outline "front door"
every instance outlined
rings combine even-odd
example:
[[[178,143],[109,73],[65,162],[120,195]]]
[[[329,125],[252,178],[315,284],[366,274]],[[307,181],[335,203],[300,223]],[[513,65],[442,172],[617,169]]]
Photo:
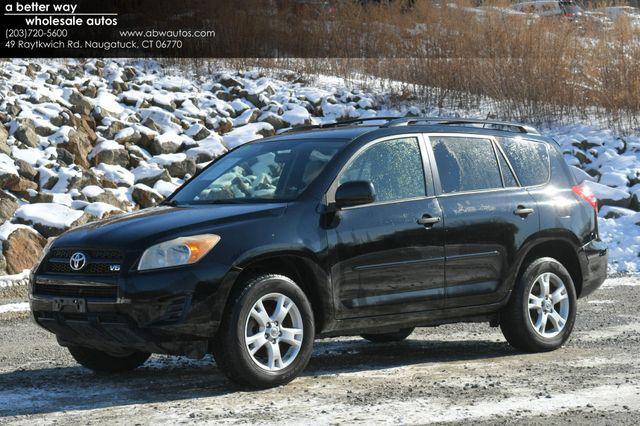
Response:
[[[371,204],[343,209],[337,212],[334,226],[327,231],[333,266],[331,272],[338,318],[350,318],[421,311],[442,308],[444,295],[444,272],[443,227],[438,200],[426,189],[432,187],[430,176],[425,174],[424,148],[418,135],[389,139],[373,142],[357,153],[338,178],[340,184],[350,181],[366,180],[372,182],[376,193],[376,201]]]

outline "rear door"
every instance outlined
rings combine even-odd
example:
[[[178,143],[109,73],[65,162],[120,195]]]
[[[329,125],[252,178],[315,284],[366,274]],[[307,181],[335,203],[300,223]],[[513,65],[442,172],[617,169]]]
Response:
[[[536,204],[530,194],[520,186],[500,147],[492,137],[461,134],[429,134],[428,139],[432,155],[435,188],[443,213],[445,228],[445,263],[446,299],[445,304],[447,308],[495,303],[506,297],[510,279],[508,266],[513,263],[517,251],[528,236],[538,231],[539,222]]]

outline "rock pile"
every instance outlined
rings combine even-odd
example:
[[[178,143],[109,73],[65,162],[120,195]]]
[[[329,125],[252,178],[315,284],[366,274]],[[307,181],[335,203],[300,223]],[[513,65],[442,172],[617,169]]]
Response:
[[[256,72],[242,74],[222,72],[205,80],[192,81],[172,76],[154,62],[101,61],[39,63],[14,60],[0,64],[0,230],[0,275],[16,273],[33,265],[47,238],[54,237],[72,227],[120,213],[156,205],[196,172],[224,152],[250,140],[274,135],[279,130],[302,125],[376,114],[375,107],[380,104],[374,97],[339,87],[335,89],[316,89],[292,81],[290,74],[281,80],[266,77]],[[408,112],[400,109],[396,114]]]

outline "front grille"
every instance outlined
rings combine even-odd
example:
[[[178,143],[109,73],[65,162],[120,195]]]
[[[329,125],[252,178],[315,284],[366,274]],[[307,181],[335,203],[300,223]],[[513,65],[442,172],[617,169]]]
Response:
[[[51,249],[50,257],[55,258],[65,258],[68,260],[75,253],[80,251],[88,256],[89,258],[96,259],[108,260],[117,261],[122,259],[122,252],[117,250],[109,249],[77,249],[61,248]]]
[[[115,275],[119,273],[121,263],[123,259],[123,253],[117,250],[109,249],[83,249],[57,248],[50,251],[47,262],[43,271],[44,273],[61,274],[77,274],[100,275]],[[82,269],[77,271],[72,269],[70,265],[70,259],[72,255],[79,252],[86,256],[86,264]]]
[[[96,298],[114,301],[117,299],[117,286],[109,285],[100,286],[92,285],[81,286],[79,285],[68,285],[46,284],[36,283],[34,287],[33,295],[42,295],[68,297],[91,298]]]
[[[80,271],[76,271],[71,268],[68,262],[63,262],[53,261],[49,260],[48,265],[46,272],[50,273],[54,273],[77,274],[77,273],[88,274],[103,275],[116,274],[119,272],[110,270],[112,263],[89,263]]]

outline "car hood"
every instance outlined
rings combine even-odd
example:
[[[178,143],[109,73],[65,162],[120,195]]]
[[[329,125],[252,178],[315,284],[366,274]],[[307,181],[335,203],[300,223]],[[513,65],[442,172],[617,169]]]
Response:
[[[216,232],[214,228],[257,219],[267,216],[277,216],[283,214],[286,208],[286,204],[280,203],[269,203],[267,204],[246,204],[183,206],[178,207],[162,206],[117,216],[85,225],[66,232],[56,240],[54,247],[104,247],[121,248],[127,250],[133,250],[146,247],[151,244],[180,236],[194,235],[202,233]]]

